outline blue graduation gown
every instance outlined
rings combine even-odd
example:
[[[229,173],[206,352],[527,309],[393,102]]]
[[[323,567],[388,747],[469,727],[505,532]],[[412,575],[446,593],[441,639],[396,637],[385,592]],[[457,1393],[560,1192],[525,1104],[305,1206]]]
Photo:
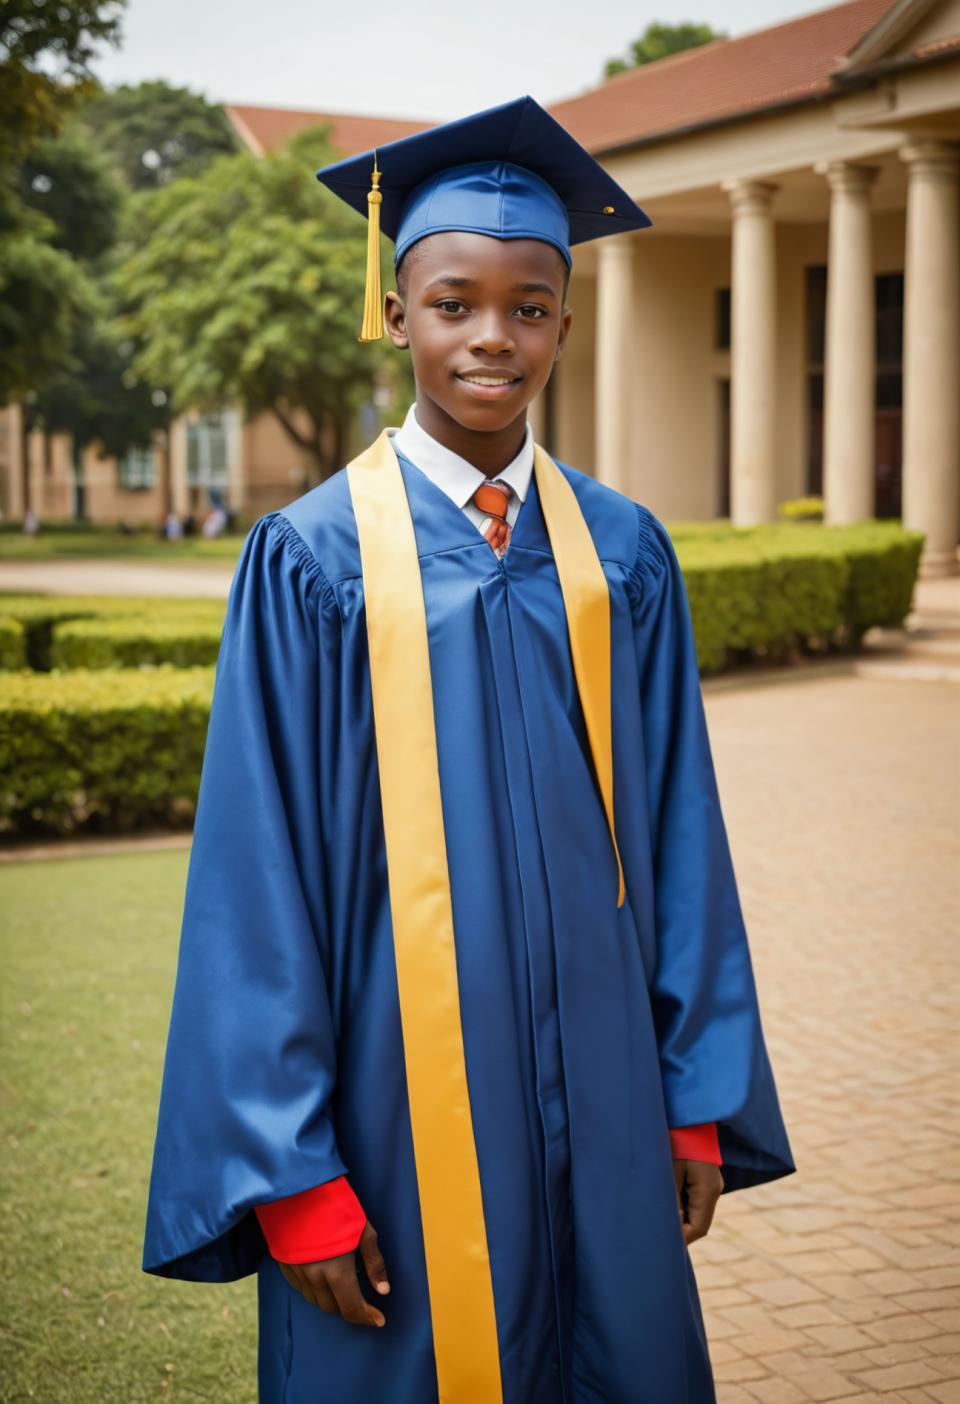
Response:
[[[650,510],[562,462],[595,543],[610,588],[615,816],[627,896],[618,910],[616,864],[574,679],[561,592],[534,478],[502,561],[443,490],[401,456],[423,579],[467,1075],[489,1253],[505,1404],[711,1404],[715,1397],[696,1283],[678,1217],[668,1128],[717,1120],[725,1193],[775,1179],[795,1170],[766,1050],[746,934],[712,765],[685,586],[668,533]],[[398,1003],[357,531],[344,469],[250,529],[230,588],[202,773],[147,1210],[143,1270],[197,1282],[258,1275],[261,1404],[436,1404],[438,1395]],[[268,1254],[252,1205],[307,1189],[346,1172],[378,1234],[393,1290],[383,1299],[360,1281],[388,1318],[383,1329],[354,1326],[305,1302]]]

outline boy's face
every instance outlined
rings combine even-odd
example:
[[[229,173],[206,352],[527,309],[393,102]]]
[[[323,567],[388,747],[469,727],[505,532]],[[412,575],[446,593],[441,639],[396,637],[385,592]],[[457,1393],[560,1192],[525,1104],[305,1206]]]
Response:
[[[419,405],[425,399],[467,431],[495,432],[525,417],[526,408],[545,385],[564,347],[573,313],[563,305],[565,262],[557,249],[540,239],[503,239],[464,231],[444,231],[417,240],[403,259],[404,293],[388,292],[384,319],[393,345],[411,350]],[[494,378],[499,384],[479,384],[477,377]]]

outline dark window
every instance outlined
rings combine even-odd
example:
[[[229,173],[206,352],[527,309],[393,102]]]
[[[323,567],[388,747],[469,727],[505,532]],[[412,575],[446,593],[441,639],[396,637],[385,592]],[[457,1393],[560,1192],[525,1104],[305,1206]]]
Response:
[[[731,344],[731,291],[729,287],[717,289],[715,293],[715,349],[722,350],[730,350]]]

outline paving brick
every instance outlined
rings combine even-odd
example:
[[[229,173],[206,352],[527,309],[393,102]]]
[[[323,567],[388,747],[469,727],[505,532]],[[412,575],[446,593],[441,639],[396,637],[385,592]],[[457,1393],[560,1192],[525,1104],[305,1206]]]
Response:
[[[960,1128],[956,1114],[955,1029],[958,1023],[954,933],[960,928],[960,884],[944,881],[960,860],[960,737],[957,684],[920,680],[902,672],[895,679],[837,674],[775,687],[704,689],[709,731],[748,930],[766,1037],[798,1172],[782,1181],[721,1199],[710,1232],[693,1251],[721,1404],[791,1404],[836,1400],[848,1404],[960,1404]]]

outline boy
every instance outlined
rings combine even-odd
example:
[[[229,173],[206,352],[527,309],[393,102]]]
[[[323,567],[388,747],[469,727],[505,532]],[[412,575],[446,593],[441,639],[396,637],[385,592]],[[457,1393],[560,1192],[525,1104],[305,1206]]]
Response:
[[[152,1176],[143,1268],[158,1275],[215,1282],[258,1272],[261,1400],[279,1404],[708,1404],[716,1398],[688,1243],[707,1232],[718,1195],[794,1171],[760,1023],[751,963],[712,766],[686,594],[670,536],[649,509],[550,457],[532,441],[525,413],[562,353],[572,322],[565,300],[573,243],[649,225],[646,214],[541,107],[527,97],[324,168],[318,178],[371,218],[364,339],[380,335],[378,226],[394,237],[397,286],[384,305],[390,340],[413,357],[417,397],[400,431],[387,431],[344,470],[251,528],[231,586],[203,767]]]

